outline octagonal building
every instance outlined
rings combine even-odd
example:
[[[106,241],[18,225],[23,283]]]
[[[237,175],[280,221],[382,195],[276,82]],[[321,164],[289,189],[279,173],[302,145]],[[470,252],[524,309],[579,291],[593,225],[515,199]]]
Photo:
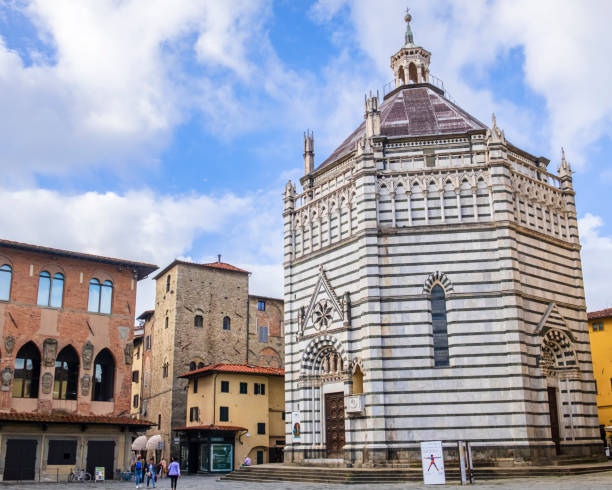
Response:
[[[571,167],[562,154],[556,175],[548,169],[549,159],[528,154],[508,141],[493,117],[490,128],[451,101],[429,72],[430,53],[414,43],[408,13],[405,43],[391,59],[395,87],[383,96],[366,97],[364,121],[324,162],[314,166],[314,137],[308,133],[304,139],[305,175],[300,179],[302,194],[289,181],[284,194],[284,230],[286,397],[286,463],[325,459],[341,465],[377,465],[420,462],[420,441],[442,440],[448,458],[454,458],[458,440],[470,441],[475,462],[529,464],[546,462],[565,456],[592,459],[603,453],[597,418]]]

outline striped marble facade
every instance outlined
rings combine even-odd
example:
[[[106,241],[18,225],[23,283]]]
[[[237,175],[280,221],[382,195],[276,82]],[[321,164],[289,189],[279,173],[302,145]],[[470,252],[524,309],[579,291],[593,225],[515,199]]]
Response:
[[[344,458],[346,464],[382,464],[418,461],[420,441],[442,440],[450,455],[458,440],[470,440],[476,460],[534,462],[550,459],[556,452],[551,429],[548,388],[554,388],[558,401],[560,453],[590,457],[601,452],[588,333],[571,169],[564,158],[558,176],[547,172],[547,159],[534,157],[510,144],[494,121],[490,129],[481,124],[468,130],[421,136],[412,134],[388,136],[378,127],[368,134],[367,117],[377,118],[378,99],[366,106],[366,128],[351,150],[302,177],[304,192],[298,195],[290,182],[285,189],[284,231],[287,446],[284,459],[289,462],[326,457],[324,394],[343,391],[347,407],[352,396],[363,397],[363,411],[346,411]],[[449,365],[435,367],[430,293],[439,284],[445,292]],[[301,439],[292,438],[291,412],[300,412]],[[353,394],[355,370],[363,372],[363,395]],[[436,90],[428,84],[400,86],[406,99],[410,90]],[[323,364],[331,351],[338,355],[333,369]],[[398,94],[388,94],[381,105],[384,120],[384,105]],[[460,109],[448,102],[450,109],[461,115]]]

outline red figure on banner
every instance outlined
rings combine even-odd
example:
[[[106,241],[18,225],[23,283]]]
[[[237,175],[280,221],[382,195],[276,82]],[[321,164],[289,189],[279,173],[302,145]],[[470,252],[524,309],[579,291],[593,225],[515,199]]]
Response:
[[[439,471],[439,468],[437,466],[435,462],[435,458],[436,459],[432,453],[429,458],[426,459],[430,460],[430,464],[427,471],[428,471],[428,473],[432,466],[438,471]]]

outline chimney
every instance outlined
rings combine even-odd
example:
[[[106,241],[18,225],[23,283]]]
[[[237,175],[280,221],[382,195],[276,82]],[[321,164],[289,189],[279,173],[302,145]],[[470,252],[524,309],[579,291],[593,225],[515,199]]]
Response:
[[[304,159],[305,175],[310,174],[314,169],[314,137],[313,132],[308,131],[304,133],[304,153],[303,155]]]
[[[218,263],[221,263],[221,254],[218,254]]]

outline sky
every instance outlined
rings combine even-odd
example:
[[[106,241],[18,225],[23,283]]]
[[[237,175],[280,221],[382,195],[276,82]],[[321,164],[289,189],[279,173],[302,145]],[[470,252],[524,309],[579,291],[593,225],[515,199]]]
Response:
[[[405,0],[233,0],[229,2],[194,0],[0,0],[0,210],[0,234],[2,238],[164,265],[176,257],[199,262],[222,260],[251,271],[250,292],[261,295],[282,297],[282,192],[288,179],[296,180],[303,174],[303,132],[309,128],[315,134],[315,165],[323,161],[363,119],[363,94],[379,90],[392,79],[389,57],[403,45]],[[508,140],[532,154],[550,158],[549,170],[557,172],[562,146],[573,169],[588,310],[612,307],[609,279],[612,275],[612,90],[611,35],[612,1],[519,0],[411,1],[415,42],[432,52],[431,69],[459,105],[488,125],[493,111]],[[153,282],[145,279],[139,286],[137,308],[139,312],[154,305]]]

